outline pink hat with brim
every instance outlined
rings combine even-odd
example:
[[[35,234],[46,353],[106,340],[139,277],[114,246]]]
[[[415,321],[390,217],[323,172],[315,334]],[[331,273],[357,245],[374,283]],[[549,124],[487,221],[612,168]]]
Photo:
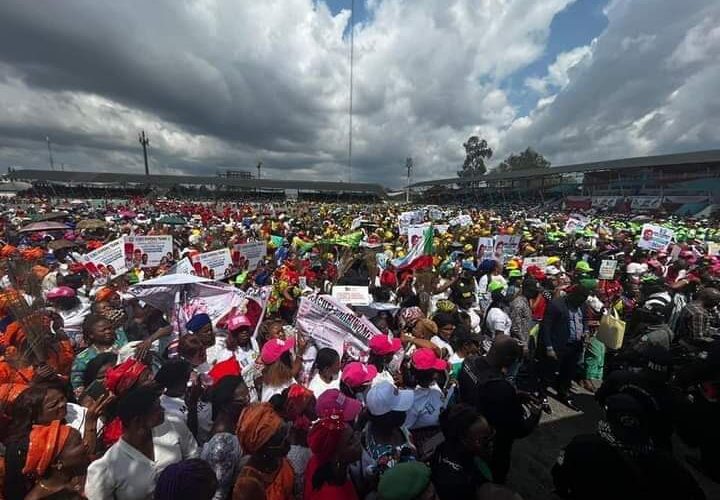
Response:
[[[377,335],[370,339],[369,346],[371,351],[374,353],[382,356],[392,354],[398,351],[402,348],[402,344],[399,338],[390,338],[388,335],[383,334]]]
[[[233,331],[243,327],[251,327],[252,325],[251,321],[244,315],[238,315],[230,318],[227,322],[227,328],[229,331]]]
[[[277,339],[271,339],[262,347],[261,354],[261,359],[264,364],[270,364],[275,362],[286,352],[292,350],[295,344],[295,339],[291,337],[285,340]]]
[[[377,369],[374,365],[370,365],[358,362],[349,362],[344,368],[341,377],[341,381],[352,388],[356,388],[371,382],[377,375]]]
[[[316,412],[319,418],[327,417],[338,414],[342,414],[342,419],[346,422],[353,422],[361,412],[363,406],[359,401],[347,396],[337,389],[328,389],[318,397],[316,405]]]
[[[71,298],[76,296],[75,290],[69,287],[65,286],[60,286],[62,287],[57,287],[52,289],[47,293],[46,298],[50,300],[61,298]]]
[[[415,351],[412,356],[412,365],[418,370],[431,370],[444,371],[447,367],[447,363],[445,360],[438,358],[433,350],[429,348],[420,348]]]

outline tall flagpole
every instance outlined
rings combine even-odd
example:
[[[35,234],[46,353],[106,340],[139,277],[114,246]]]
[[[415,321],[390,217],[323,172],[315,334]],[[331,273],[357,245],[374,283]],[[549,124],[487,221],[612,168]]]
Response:
[[[353,87],[354,65],[354,5],[355,1],[351,0],[350,36],[350,76],[349,99],[349,120],[348,143],[348,183],[352,182],[352,145],[353,123]]]

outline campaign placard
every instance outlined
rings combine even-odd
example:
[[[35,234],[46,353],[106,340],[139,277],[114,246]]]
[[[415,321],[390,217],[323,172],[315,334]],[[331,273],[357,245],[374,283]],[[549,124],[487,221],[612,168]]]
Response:
[[[498,259],[503,259],[513,257],[519,253],[519,245],[521,240],[521,236],[509,235],[498,235],[495,237],[494,256]]]
[[[609,280],[615,279],[614,278],[618,263],[618,261],[614,260],[602,260],[599,271],[599,278]]]
[[[332,287],[332,297],[342,304],[357,306],[368,306],[372,301],[368,286],[347,286],[337,285]]]
[[[156,267],[162,264],[166,264],[173,261],[173,240],[171,235],[160,235],[156,236],[125,236],[124,247],[127,268],[138,267],[145,268]]]
[[[124,243],[124,239],[120,238],[105,245],[82,256],[82,260],[85,267],[92,276],[96,278],[113,278],[121,275],[127,272],[126,257]]]
[[[480,260],[493,259],[494,253],[494,237],[479,237],[476,252],[476,254]]]
[[[251,242],[247,243],[234,245],[233,262],[237,267],[242,268],[247,263],[247,269],[251,271],[255,270],[258,264],[267,254],[267,246],[265,242]]]
[[[204,253],[193,256],[191,260],[193,267],[194,274],[202,277],[221,280],[231,275],[234,271],[230,250],[226,248]]]
[[[537,257],[527,257],[523,260],[522,269],[522,273],[526,274],[527,269],[532,266],[536,266],[543,270],[547,267],[548,256],[539,256]]]
[[[641,231],[640,239],[637,246],[642,249],[657,251],[666,251],[674,236],[674,231],[664,227],[651,224],[644,224]]]

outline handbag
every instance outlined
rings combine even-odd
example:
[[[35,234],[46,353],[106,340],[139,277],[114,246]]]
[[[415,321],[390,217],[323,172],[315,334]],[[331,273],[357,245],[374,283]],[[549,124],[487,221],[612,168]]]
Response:
[[[620,319],[617,312],[614,308],[610,308],[610,312],[606,312],[601,318],[597,332],[596,338],[601,342],[609,349],[617,350],[622,346],[626,327],[626,322]]]

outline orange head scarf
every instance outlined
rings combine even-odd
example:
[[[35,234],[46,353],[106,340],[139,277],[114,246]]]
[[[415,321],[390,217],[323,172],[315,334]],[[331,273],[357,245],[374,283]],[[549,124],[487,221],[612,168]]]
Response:
[[[40,248],[34,247],[36,248],[26,249],[21,251],[21,258],[25,261],[30,262],[42,259],[44,255],[44,251]]]
[[[17,252],[17,248],[15,246],[7,244],[3,246],[0,250],[0,258],[8,258],[12,256],[13,254]]]
[[[17,397],[29,387],[25,384],[17,383],[4,383],[0,385],[0,406],[10,407]],[[6,413],[10,413],[7,410]]]
[[[269,403],[254,403],[244,409],[239,419],[236,430],[236,434],[239,439],[242,450],[248,454],[252,455],[262,448],[273,436],[280,429],[284,422]]]
[[[96,302],[103,302],[108,300],[116,293],[113,289],[106,287],[101,287],[96,293],[95,298]]]
[[[123,394],[133,387],[137,382],[139,378],[148,368],[146,365],[132,358],[130,358],[120,364],[107,370],[105,384],[108,390],[119,396]]]
[[[5,331],[5,334],[1,337],[0,344],[7,347],[11,346],[17,348],[25,341],[27,337],[25,332],[20,322],[18,321],[14,321],[8,325]]]
[[[21,298],[21,294],[17,290],[9,289],[4,292],[0,293],[0,315],[6,315],[13,303],[18,302]]]
[[[43,477],[52,462],[62,451],[70,433],[71,427],[61,424],[59,420],[55,420],[48,425],[34,425],[29,437],[29,447],[25,464],[23,470],[23,474],[27,475],[31,474],[39,478]]]
[[[49,269],[48,268],[41,265],[34,265],[31,269],[32,274],[38,279],[41,280],[46,277],[49,273]]]

